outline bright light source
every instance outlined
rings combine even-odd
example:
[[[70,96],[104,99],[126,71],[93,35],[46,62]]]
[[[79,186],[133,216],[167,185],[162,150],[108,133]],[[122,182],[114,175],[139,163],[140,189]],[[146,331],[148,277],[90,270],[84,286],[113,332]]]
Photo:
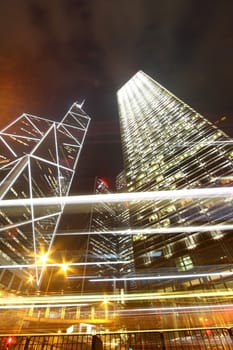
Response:
[[[67,272],[69,265],[67,263],[63,263],[61,266],[61,270],[64,272]]]
[[[31,284],[34,280],[34,278],[31,274],[28,279],[28,280]]]
[[[13,337],[9,337],[7,340],[7,344],[10,345],[11,344],[13,339],[11,338]]]
[[[109,303],[108,299],[104,298],[103,303],[105,305],[109,304]]]
[[[41,254],[38,258],[39,263],[42,264],[46,264],[46,263],[48,259],[48,258],[47,254]]]

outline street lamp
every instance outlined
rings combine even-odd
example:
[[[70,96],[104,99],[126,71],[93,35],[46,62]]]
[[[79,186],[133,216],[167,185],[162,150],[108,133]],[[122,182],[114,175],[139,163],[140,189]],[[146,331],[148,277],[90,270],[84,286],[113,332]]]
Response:
[[[28,281],[31,285],[33,283],[34,279],[35,278],[31,275],[28,277]]]
[[[67,272],[69,265],[67,263],[63,263],[61,266],[61,271],[65,273]]]
[[[41,264],[46,264],[46,263],[48,259],[48,255],[43,253],[40,255],[39,255],[38,259],[38,263]]]

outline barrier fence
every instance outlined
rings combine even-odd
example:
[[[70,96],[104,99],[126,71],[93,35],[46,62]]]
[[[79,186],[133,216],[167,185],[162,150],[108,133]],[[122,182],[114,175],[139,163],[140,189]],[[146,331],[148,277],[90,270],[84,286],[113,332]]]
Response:
[[[221,350],[219,349],[229,350],[233,350],[233,332],[231,328],[212,328],[204,329],[199,329],[170,330],[156,331],[147,331],[107,333],[93,335],[81,334],[65,334],[25,335],[8,335],[0,336],[0,349],[13,350],[58,350],[62,349],[67,350],[150,350],[154,349],[169,350],[201,349]]]

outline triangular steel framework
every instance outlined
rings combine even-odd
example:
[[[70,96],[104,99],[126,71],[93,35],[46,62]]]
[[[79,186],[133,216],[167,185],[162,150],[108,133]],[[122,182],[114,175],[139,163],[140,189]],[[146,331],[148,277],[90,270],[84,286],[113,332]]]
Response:
[[[0,200],[11,199],[46,197],[50,196],[64,196],[68,195],[79,157],[90,122],[90,118],[78,103],[74,103],[60,123],[25,113],[0,131]],[[31,205],[23,207],[18,210],[0,207],[0,229],[1,255],[0,262],[2,266],[6,265],[11,272],[10,265],[35,265],[34,270],[37,286],[40,285],[43,269],[36,266],[38,262],[38,257],[42,249],[44,254],[49,254],[61,217],[65,205],[61,202],[50,208],[44,207],[39,209]],[[23,269],[22,274],[28,274],[31,272]]]

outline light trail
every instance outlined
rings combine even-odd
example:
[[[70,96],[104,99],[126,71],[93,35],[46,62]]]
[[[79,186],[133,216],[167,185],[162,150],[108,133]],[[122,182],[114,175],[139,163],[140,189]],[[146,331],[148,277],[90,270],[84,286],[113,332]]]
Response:
[[[201,198],[229,198],[229,197],[233,199],[233,187],[220,187],[216,188],[210,188],[190,189],[174,190],[164,191],[142,192],[119,193],[109,194],[87,195],[52,197],[30,198],[26,198],[5,200],[1,200],[0,206],[1,208],[8,207],[18,207],[31,205],[36,206],[47,206],[60,204],[65,205],[95,204],[102,203],[111,203],[126,202],[146,200],[152,201],[155,200],[170,200],[188,198],[200,199]]]
[[[130,229],[132,228],[126,229],[113,230],[97,231],[93,231],[87,232],[89,231],[75,232],[60,232],[55,235],[58,236],[62,236],[95,235],[109,234],[122,235],[134,235],[139,233],[142,234],[146,235],[157,234],[188,233],[197,232],[206,232],[218,230],[220,231],[224,231],[233,230],[233,224],[225,225],[217,224],[219,225],[193,226],[180,226],[170,227],[152,228]]]
[[[46,305],[51,304],[55,305],[60,304],[75,304],[97,302],[103,302],[105,299],[109,302],[122,302],[122,300],[127,301],[148,301],[152,300],[157,302],[161,300],[178,300],[183,299],[204,298],[214,298],[215,300],[221,297],[226,297],[233,298],[233,290],[223,291],[207,291],[184,293],[174,293],[176,292],[170,294],[166,293],[139,293],[119,295],[111,294],[94,294],[78,295],[36,296],[26,296],[6,297],[2,296],[0,299],[0,306],[14,306],[21,305],[25,307],[29,306],[40,305]]]
[[[130,313],[131,315],[137,313],[164,313],[162,312],[170,313],[186,311],[188,311],[192,313],[196,312],[200,312],[204,310],[206,313],[206,310],[210,312],[216,311],[220,309],[222,311],[228,311],[233,310],[233,304],[210,304],[206,305],[202,305],[184,306],[162,307],[155,307],[127,309],[122,309],[113,311],[109,310],[109,314],[113,315],[118,314],[125,314]],[[90,304],[79,304],[75,303],[69,304],[62,303],[60,304],[55,304],[23,305],[10,305],[0,306],[0,310],[6,310],[13,309],[20,310],[29,309],[33,307],[34,309],[39,308],[39,309],[43,308],[74,307],[85,307]]]
[[[171,275],[162,275],[152,276],[148,276],[136,277],[138,276],[133,277],[115,278],[97,278],[91,279],[88,281],[93,282],[108,282],[113,281],[115,282],[120,281],[149,280],[156,280],[173,279],[192,278],[208,277],[217,276],[221,276],[221,277],[225,276],[229,276],[233,275],[233,271],[226,271],[224,272],[204,273],[183,274]]]
[[[204,310],[213,309],[208,311],[212,312],[211,311],[213,310],[224,309],[222,308],[231,309],[229,310],[233,309],[233,304],[218,304],[220,305],[212,304],[208,304],[206,305],[200,305],[184,306],[164,307],[157,307],[145,308],[123,309],[118,311],[121,313],[129,313],[136,312],[159,311],[157,312],[164,311],[172,311],[170,312],[178,311],[197,310],[201,311],[202,309]]]
[[[45,308],[50,307],[48,308],[66,307],[84,307],[90,305],[88,304],[76,304],[78,303],[68,304],[63,303],[59,304],[45,304],[21,305],[2,305],[0,306],[0,310],[11,309],[29,309],[33,307],[34,308]]]
[[[58,267],[62,268],[64,265],[64,263],[53,263],[49,264],[43,263],[45,264],[26,264],[4,265],[0,265],[0,269],[12,269],[31,268],[35,268],[54,267]],[[110,265],[121,264],[127,264],[131,262],[132,261],[124,261],[118,260],[120,261],[106,261],[102,262],[100,261],[92,262],[88,262],[72,263],[66,264],[69,266],[67,267],[77,266],[96,265],[96,264],[103,265],[107,265],[112,264]]]

